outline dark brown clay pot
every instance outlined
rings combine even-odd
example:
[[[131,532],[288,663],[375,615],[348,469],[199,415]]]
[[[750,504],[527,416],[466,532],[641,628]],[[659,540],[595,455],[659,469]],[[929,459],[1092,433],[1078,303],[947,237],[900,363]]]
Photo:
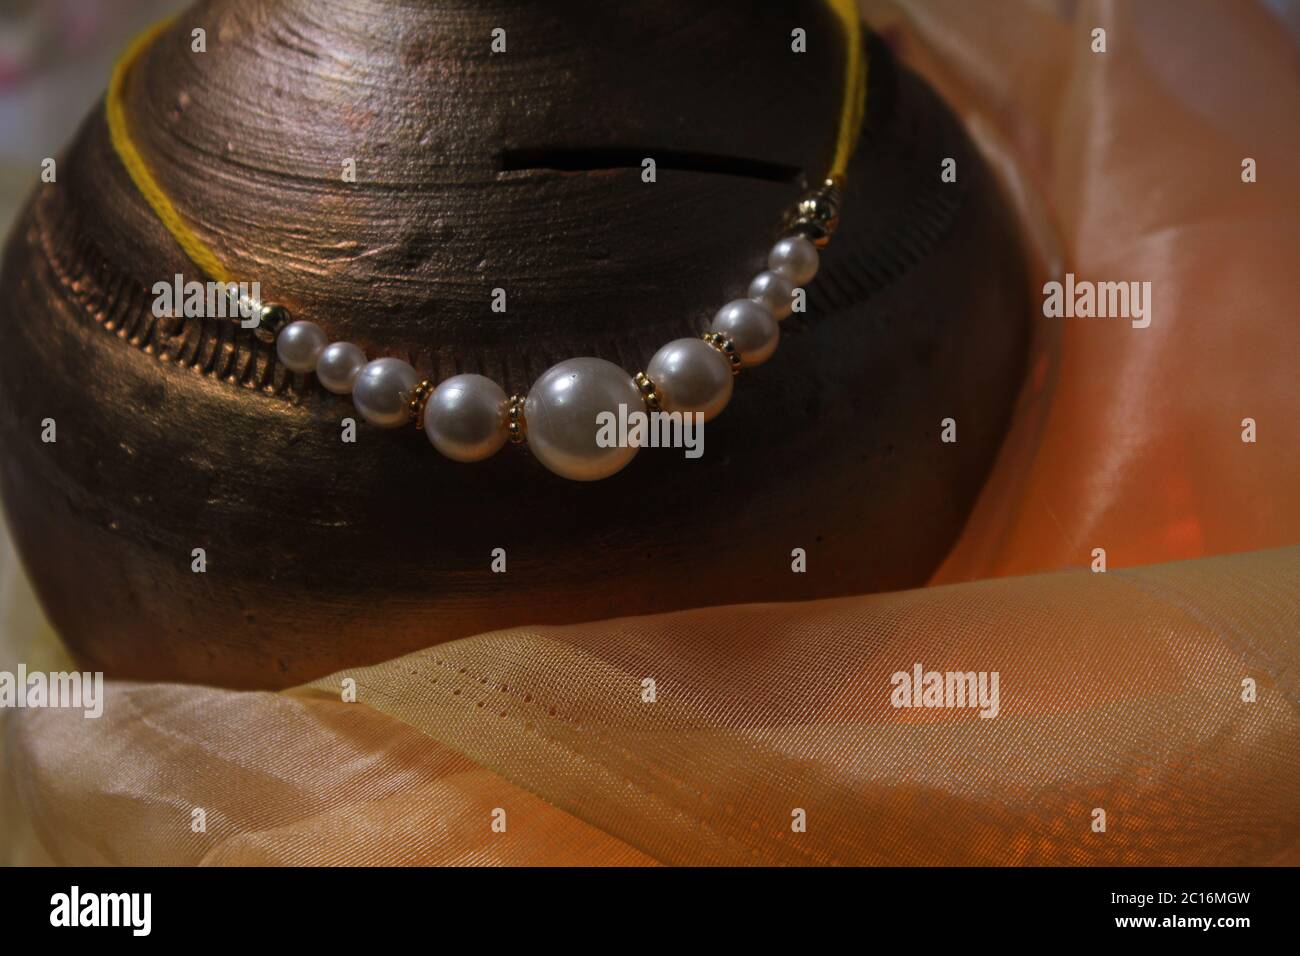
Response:
[[[60,181],[38,189],[7,243],[0,286],[0,431],[4,504],[18,548],[53,623],[84,663],[114,675],[272,688],[503,625],[589,620],[710,604],[803,599],[921,585],[954,541],[999,445],[1022,374],[1029,323],[1026,269],[1011,216],[961,128],[934,95],[873,40],[868,119],[849,178],[840,230],[810,291],[808,316],[786,320],[776,357],[739,377],[731,406],[707,427],[704,457],[688,462],[679,450],[645,450],[620,474],[596,484],[563,481],[513,446],[486,463],[464,466],[441,458],[420,433],[360,427],[355,445],[339,440],[351,403],[278,366],[271,348],[226,322],[191,318],[171,327],[151,315],[153,283],[196,273],[138,195],[109,145],[102,107],[92,113],[58,165]],[[803,182],[818,180],[830,155],[844,69],[835,24],[822,3],[541,2],[437,4],[383,0],[212,0],[180,17],[133,71],[126,100],[135,139],[174,203],[241,278],[260,281],[266,296],[374,354],[408,356],[429,379],[478,370],[518,393],[560,358],[597,354],[636,372],[664,341],[700,330],[719,305],[743,292]],[[641,182],[640,157],[658,158],[658,182]],[[959,442],[939,442],[941,419],[958,419]],[[959,183],[940,182],[942,158],[958,159]],[[808,30],[808,54],[789,51],[794,26]],[[791,573],[791,549],[806,548],[808,572]],[[190,52],[193,28],[207,29],[207,53]],[[507,289],[508,312],[490,310],[492,289]],[[489,52],[495,27],[506,29],[507,53]],[[505,548],[508,572],[491,572],[492,549]],[[192,572],[192,549],[206,549],[207,572]],[[45,418],[56,420],[57,442],[40,440]],[[342,181],[343,160],[356,160],[357,182]]]

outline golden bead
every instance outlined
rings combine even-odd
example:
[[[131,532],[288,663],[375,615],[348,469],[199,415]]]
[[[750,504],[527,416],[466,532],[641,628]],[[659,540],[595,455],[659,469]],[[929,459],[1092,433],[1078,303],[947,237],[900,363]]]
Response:
[[[507,412],[508,422],[507,429],[510,442],[520,444],[526,441],[526,421],[524,412],[525,396],[514,393],[509,399]]]
[[[824,195],[814,194],[801,199],[795,208],[799,218],[805,218],[822,223],[829,231],[833,231],[838,222],[838,206]]]
[[[644,372],[638,372],[634,377],[634,381],[644,400],[648,410],[652,412],[660,411],[662,406],[660,397],[654,384]]]
[[[274,343],[279,333],[291,320],[290,312],[283,306],[276,304],[267,304],[259,307],[258,315],[259,321],[253,332],[257,339],[268,344]]]
[[[807,217],[798,217],[791,221],[788,226],[789,231],[807,238],[817,249],[822,249],[828,246],[831,236],[831,232],[824,223]]]
[[[809,239],[819,248],[825,248],[838,225],[841,200],[841,190],[838,182],[828,179],[820,187],[808,191],[799,200],[786,221],[786,228]]]
[[[705,342],[723,354],[730,364],[733,375],[738,374],[741,363],[741,357],[731,339],[716,331],[706,331],[701,336]]]
[[[423,429],[424,423],[424,411],[428,400],[434,389],[433,383],[426,379],[419,382],[412,391],[408,406],[411,421],[417,429]]]

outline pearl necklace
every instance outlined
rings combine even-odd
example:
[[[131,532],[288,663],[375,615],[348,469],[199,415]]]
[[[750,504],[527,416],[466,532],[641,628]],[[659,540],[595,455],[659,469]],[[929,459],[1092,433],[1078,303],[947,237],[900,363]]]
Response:
[[[255,336],[274,347],[280,363],[294,373],[313,374],[330,393],[349,395],[364,420],[385,429],[415,423],[442,455],[459,462],[478,462],[495,454],[508,442],[525,443],[544,467],[565,478],[586,481],[602,479],[620,471],[639,450],[635,444],[604,446],[597,441],[599,418],[625,410],[693,414],[705,422],[720,413],[732,398],[733,378],[741,369],[766,362],[778,346],[780,321],[791,314],[796,292],[817,275],[820,253],[837,227],[843,177],[864,115],[866,67],[855,0],[828,0],[843,26],[846,58],[845,89],[834,157],[823,185],[805,194],[786,217],[786,234],[768,251],[767,268],[752,279],[746,297],[723,305],[700,338],[679,338],[658,349],[644,371],[631,376],[616,364],[596,357],[568,358],[545,371],[525,395],[508,396],[499,384],[478,374],[457,374],[435,386],[406,361],[391,356],[369,359],[355,343],[332,341],[314,321],[292,320],[284,305],[240,302],[244,316],[256,319]],[[138,189],[193,262],[214,280],[233,287],[231,275],[174,208],[130,138],[123,103],[123,91],[130,66],[170,21],[162,22],[136,40],[116,65],[105,100],[111,142]]]

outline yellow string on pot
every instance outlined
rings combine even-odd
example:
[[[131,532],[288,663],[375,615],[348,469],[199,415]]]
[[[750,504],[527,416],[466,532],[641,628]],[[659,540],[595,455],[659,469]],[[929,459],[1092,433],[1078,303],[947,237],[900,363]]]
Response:
[[[214,253],[193,231],[175,208],[155,178],[131,138],[124,106],[124,88],[130,68],[161,31],[171,23],[169,19],[154,25],[135,39],[115,65],[106,95],[106,111],[111,143],[135,185],[159,219],[193,262],[211,279],[225,283],[233,282],[232,277]]]

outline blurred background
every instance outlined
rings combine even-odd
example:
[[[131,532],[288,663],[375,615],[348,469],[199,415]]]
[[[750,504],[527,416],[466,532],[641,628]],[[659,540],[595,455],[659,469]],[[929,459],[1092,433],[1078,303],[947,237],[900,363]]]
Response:
[[[17,208],[38,178],[41,159],[58,154],[104,89],[115,57],[134,34],[155,20],[187,5],[179,0],[0,0],[0,187],[0,222],[6,234]]]

